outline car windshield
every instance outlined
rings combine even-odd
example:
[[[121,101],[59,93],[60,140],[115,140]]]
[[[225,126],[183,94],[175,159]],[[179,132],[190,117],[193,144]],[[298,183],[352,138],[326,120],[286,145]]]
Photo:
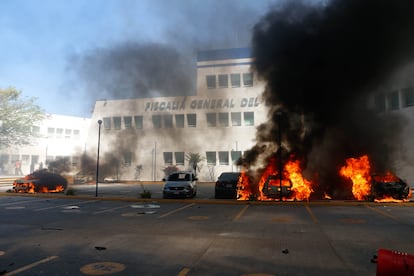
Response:
[[[175,174],[171,174],[168,178],[169,181],[190,181],[190,174],[186,173],[173,173]]]
[[[238,180],[240,174],[238,173],[224,173],[220,175],[219,180],[224,181],[231,181]]]
[[[282,181],[281,182],[278,176],[272,176],[268,178],[268,184],[269,188],[271,186],[277,187],[278,186],[283,186],[287,187],[291,186],[291,182],[287,179],[282,179]]]

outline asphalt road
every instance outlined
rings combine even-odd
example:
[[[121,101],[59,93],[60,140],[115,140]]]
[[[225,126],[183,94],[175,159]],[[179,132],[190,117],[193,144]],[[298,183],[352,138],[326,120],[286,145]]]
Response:
[[[58,197],[28,196],[0,193],[0,275],[219,275],[375,275],[377,265],[370,261],[380,248],[402,251],[414,254],[414,207],[413,203],[397,204],[378,204],[359,202],[346,202],[274,203],[270,204],[229,201],[158,200],[152,199],[148,201],[107,197],[63,196]]]

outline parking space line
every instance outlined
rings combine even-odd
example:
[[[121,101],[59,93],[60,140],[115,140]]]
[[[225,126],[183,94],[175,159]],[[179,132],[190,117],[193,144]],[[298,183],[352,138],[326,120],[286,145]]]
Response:
[[[195,203],[191,203],[191,204],[186,205],[182,207],[175,209],[160,216],[157,218],[163,218],[170,215],[185,209],[190,207],[194,205],[195,205]]]
[[[8,276],[15,275],[21,272],[25,271],[43,263],[45,263],[55,259],[59,257],[57,256],[51,256],[33,263],[20,268],[4,274],[1,275],[6,276]]]
[[[28,200],[13,202],[0,204],[0,206],[7,206],[20,204],[32,202],[36,202],[50,200],[48,199],[43,199],[41,200]]]
[[[190,268],[186,267],[184,268],[179,272],[177,276],[186,276],[190,270]]]
[[[238,221],[248,208],[250,205],[245,205],[243,209],[233,218],[233,222]]]
[[[397,223],[406,225],[408,223],[406,223],[402,221],[396,217],[384,211],[380,210],[376,208],[374,208],[366,204],[364,206],[372,211],[377,213],[392,220]]]
[[[52,206],[43,208],[35,209],[35,211],[40,211],[56,208],[62,207],[75,205],[86,204],[94,202],[97,202],[97,200],[90,200],[88,201],[82,201],[68,204]]]
[[[106,213],[104,212],[109,212],[124,208],[126,208],[130,205],[123,205],[125,206],[120,206],[112,208],[99,211],[93,212],[94,216],[96,214]]]
[[[312,220],[315,224],[318,224],[318,220],[313,212],[309,206],[310,205],[304,205]]]

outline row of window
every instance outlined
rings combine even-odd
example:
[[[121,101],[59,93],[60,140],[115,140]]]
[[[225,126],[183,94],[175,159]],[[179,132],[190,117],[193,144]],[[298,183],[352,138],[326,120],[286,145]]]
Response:
[[[14,163],[20,160],[23,165],[32,164],[36,164],[40,163],[39,155],[17,154],[1,154],[0,157],[0,163],[3,164],[16,164]],[[46,163],[57,160],[61,159],[66,158],[71,161],[72,165],[74,166],[78,164],[79,164],[80,158],[79,156],[55,156],[47,155],[46,158]]]
[[[206,151],[206,159],[207,165],[230,165],[230,159],[233,164],[241,157],[242,151]],[[185,156],[184,152],[163,152],[164,163],[166,166],[173,165],[184,165]]]
[[[409,88],[404,88],[400,90],[396,90],[386,94],[379,94],[375,96],[375,107],[378,112],[383,112],[387,110],[395,110],[399,109],[403,107],[407,107],[414,106],[414,87],[407,87]]]
[[[48,127],[47,130],[47,136],[48,138],[52,138],[63,139],[61,138],[70,139],[79,139],[80,137],[80,130],[76,129],[72,129],[56,128]],[[35,134],[40,134],[40,127],[38,126],[33,126],[31,131]]]
[[[253,86],[253,74],[249,72],[247,73],[233,73],[229,75],[227,74],[211,75],[207,75],[206,78],[206,84],[208,89],[224,88],[233,87],[231,88],[236,88],[241,87],[242,83],[244,87],[249,87]]]
[[[218,113],[206,113],[206,122],[208,127],[247,126],[254,126],[254,112],[220,112]],[[160,115],[152,115],[151,121],[153,128],[184,128],[185,126],[194,128],[197,127],[197,114],[166,114]],[[129,129],[134,127],[137,129],[143,129],[143,116],[125,116],[123,117],[103,117],[103,123],[104,129],[107,130],[113,129],[118,130],[122,129],[122,121],[124,129]]]

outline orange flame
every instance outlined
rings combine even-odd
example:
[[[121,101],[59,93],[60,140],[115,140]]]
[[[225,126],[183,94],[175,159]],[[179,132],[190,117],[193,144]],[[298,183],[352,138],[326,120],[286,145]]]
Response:
[[[246,174],[246,172],[242,171],[239,178],[237,186],[237,199],[240,200],[248,200],[251,198],[252,194],[250,182],[248,177]]]
[[[364,200],[370,194],[371,188],[370,163],[367,155],[364,155],[359,158],[350,158],[346,159],[346,165],[340,168],[340,175],[351,179],[353,184],[352,188],[352,192],[354,196],[357,200]]]
[[[313,191],[311,188],[311,182],[303,178],[299,160],[295,160],[297,161],[289,161],[285,166],[285,170],[287,174],[287,178],[291,179],[294,199],[300,201],[309,199],[310,195]]]

